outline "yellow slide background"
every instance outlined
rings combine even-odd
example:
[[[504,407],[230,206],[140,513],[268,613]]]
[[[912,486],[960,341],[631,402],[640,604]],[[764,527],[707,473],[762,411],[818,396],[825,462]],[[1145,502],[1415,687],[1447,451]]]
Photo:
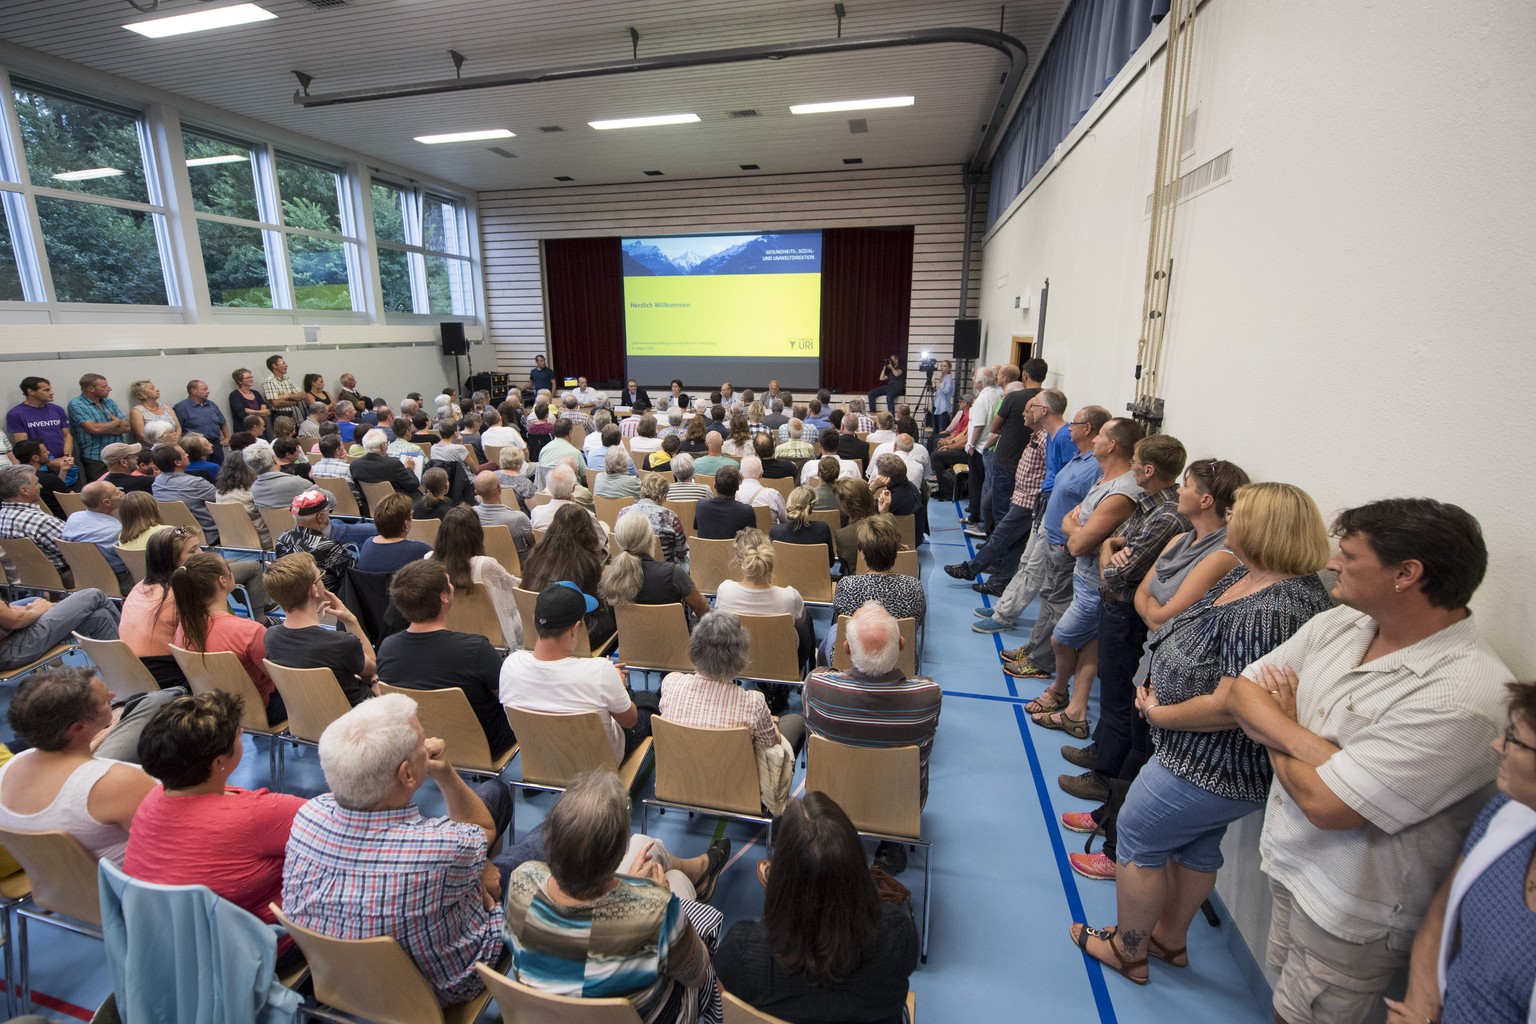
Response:
[[[820,307],[820,274],[757,274],[751,275],[626,277],[624,281],[627,351],[635,356],[732,357],[818,357],[819,351]]]

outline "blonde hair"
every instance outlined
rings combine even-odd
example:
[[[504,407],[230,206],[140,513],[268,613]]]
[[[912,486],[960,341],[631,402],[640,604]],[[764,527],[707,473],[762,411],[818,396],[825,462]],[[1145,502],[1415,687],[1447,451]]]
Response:
[[[747,579],[757,582],[770,581],[775,567],[775,553],[771,543],[762,532],[755,528],[744,528],[737,533],[734,543],[734,558]]]
[[[138,380],[131,383],[129,387],[129,393],[132,400],[135,404],[142,404],[144,400],[146,392],[146,387],[152,385],[154,381],[148,380]]]
[[[801,485],[794,488],[791,492],[786,503],[786,515],[789,522],[800,528],[806,528],[812,520],[811,514],[816,500],[816,493],[812,488]]]
[[[1330,553],[1328,533],[1316,503],[1307,492],[1293,485],[1275,482],[1260,482],[1238,488],[1232,510],[1232,518],[1228,528],[1228,542],[1237,544],[1250,570],[1269,571],[1300,575],[1314,573],[1326,566]]]
[[[598,588],[599,595],[610,605],[615,606],[632,603],[642,587],[644,578],[640,554],[650,554],[655,537],[649,518],[640,514],[630,514],[619,519],[614,534],[619,550],[603,571]]]

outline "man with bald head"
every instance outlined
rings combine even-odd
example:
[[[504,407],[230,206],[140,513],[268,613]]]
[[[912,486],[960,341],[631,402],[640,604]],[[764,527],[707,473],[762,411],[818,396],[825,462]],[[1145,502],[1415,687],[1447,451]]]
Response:
[[[80,495],[85,508],[70,515],[66,521],[60,539],[64,541],[93,543],[98,547],[117,577],[121,593],[126,594],[136,582],[114,549],[120,535],[121,525],[116,513],[124,495],[123,490],[109,482],[102,480],[87,484]]]
[[[723,455],[723,447],[724,435],[711,432],[704,436],[708,454],[694,457],[695,473],[699,475],[714,476],[727,465],[736,466],[736,461]]]
[[[526,550],[532,535],[532,526],[529,517],[519,510],[503,504],[501,482],[496,472],[487,470],[476,475],[473,482],[476,515],[485,529],[509,528],[520,554]]]

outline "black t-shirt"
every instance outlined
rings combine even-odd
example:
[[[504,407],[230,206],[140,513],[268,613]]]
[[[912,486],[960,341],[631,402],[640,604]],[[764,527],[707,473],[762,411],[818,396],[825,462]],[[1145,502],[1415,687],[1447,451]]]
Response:
[[[370,687],[364,685],[360,678],[364,665],[364,654],[360,640],[349,633],[317,626],[297,628],[280,625],[268,628],[265,637],[265,647],[268,658],[276,664],[291,668],[328,668],[334,673],[350,704],[356,706],[373,695]]]
[[[668,562],[658,562],[647,555],[640,555],[643,577],[642,586],[634,598],[634,603],[650,605],[680,603],[696,588],[686,568],[680,564]]]
[[[487,738],[493,756],[498,756],[512,746],[514,736],[499,697],[499,684],[502,659],[486,637],[443,629],[422,633],[400,632],[387,637],[377,651],[379,680],[403,688],[431,690],[459,687],[463,689]],[[446,753],[451,761],[454,753],[450,750]]]
[[[1024,421],[1024,406],[1041,391],[1036,388],[1025,388],[1005,395],[996,413],[1003,420],[994,453],[995,460],[1008,465],[1016,465],[1022,455],[1032,431]]]
[[[708,539],[734,539],[739,530],[757,525],[753,508],[732,498],[717,497],[698,501],[695,511],[695,525],[697,537]]]
[[[128,474],[108,473],[102,479],[122,489],[125,493],[137,491],[152,493],[153,477]]]
[[[762,478],[767,479],[794,478],[799,475],[793,463],[786,459],[774,458],[762,459]]]
[[[75,489],[66,485],[63,478],[45,466],[36,473],[39,486],[41,500],[53,513],[57,517],[61,519],[68,518],[55,496],[59,491],[71,491]]]

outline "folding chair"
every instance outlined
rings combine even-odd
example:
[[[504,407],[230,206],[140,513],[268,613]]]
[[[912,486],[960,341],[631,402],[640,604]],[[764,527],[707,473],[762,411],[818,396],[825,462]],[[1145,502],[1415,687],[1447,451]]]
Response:
[[[54,500],[58,501],[65,520],[76,512],[84,511],[85,507],[81,493],[73,491],[62,490],[54,492]]]
[[[761,481],[762,485],[777,491],[786,501],[797,483],[794,477],[782,477],[768,478],[764,477]]]
[[[331,668],[291,668],[264,658],[263,664],[281,696],[289,717],[285,737],[290,743],[317,746],[322,732],[335,720],[348,712],[351,706]]]
[[[916,624],[913,618],[902,618],[897,620],[901,637],[904,643],[898,659],[898,667],[906,677],[918,675],[921,661],[916,634]],[[837,641],[833,646],[833,668],[839,671],[846,671],[852,667],[851,656],[842,644],[846,636],[848,615],[839,615],[837,625]]]
[[[773,615],[740,615],[739,618],[750,639],[749,662],[737,678],[745,680],[801,686],[804,681],[798,658],[799,635],[796,630],[793,617],[787,613]]]
[[[775,565],[772,581],[776,586],[793,586],[807,604],[830,605],[833,598],[834,587],[831,576],[827,545],[821,544],[797,544],[776,540],[772,542],[775,556]]]
[[[232,502],[209,502],[205,506],[214,519],[220,535],[219,549],[244,554],[253,554],[263,560],[273,557],[271,544],[264,544],[244,505]]]
[[[397,493],[392,484],[382,481],[376,482],[360,482],[359,485],[371,514],[378,506],[380,502],[392,494]]]
[[[735,540],[731,539],[709,539],[689,537],[689,567],[690,575],[700,592],[707,596],[715,596],[722,581],[739,579],[740,569],[733,565]]]
[[[680,603],[648,605],[630,603],[615,607],[619,647],[624,665],[629,671],[654,672],[692,672],[693,666],[689,654],[689,632],[685,607]]]
[[[434,547],[441,521],[434,518],[413,519],[411,521],[407,536],[411,540],[419,541],[426,544],[430,547]]]
[[[447,625],[450,630],[484,636],[498,649],[505,650],[509,648],[497,610],[486,587],[480,584],[471,592],[456,590],[447,617]]]
[[[597,518],[611,530],[616,528],[616,521],[620,511],[625,507],[635,504],[636,499],[627,497],[613,498],[594,496],[594,501]]]
[[[523,627],[523,649],[532,650],[537,638],[535,623],[535,610],[538,593],[517,587],[514,592],[517,606]],[[610,637],[596,652],[592,649],[587,629],[584,622],[578,632],[577,643],[572,656],[577,657],[605,656],[617,641],[617,635]]]
[[[932,842],[921,836],[920,756],[918,746],[881,748],[849,746],[812,733],[808,741],[805,791],[820,790],[833,799],[847,814],[861,836],[872,839],[925,847],[921,959],[927,962],[929,909],[932,897]]]
[[[697,504],[697,500],[667,499],[662,504],[677,514],[682,523],[685,535],[691,542],[696,536],[695,516]]]
[[[135,694],[156,692],[161,689],[159,683],[124,641],[116,639],[90,639],[77,632],[73,634],[75,642],[96,667],[101,677],[115,697],[122,698]]]
[[[892,515],[897,525],[902,546],[915,551],[918,541],[916,530],[916,515],[911,513],[904,515]]]
[[[91,588],[99,589],[109,597],[121,599],[123,595],[117,576],[98,546],[91,542],[75,542],[60,540],[56,543],[70,569],[76,591]]]
[[[418,708],[417,717],[427,735],[442,738],[456,771],[483,777],[497,777],[518,753],[519,748],[516,742],[500,756],[493,756],[483,729],[463,690],[457,687],[433,690],[397,687],[381,681],[379,687],[381,694],[400,693],[414,700]],[[515,830],[509,825],[509,832]]]
[[[206,535],[201,525],[185,502],[178,500],[169,502],[156,500],[161,521],[170,525],[183,527],[192,531],[198,536],[200,545],[207,545]]]
[[[15,933],[19,965],[18,974],[22,1014],[31,1013],[29,921],[49,924],[67,931],[101,940],[103,936],[97,881],[97,862],[75,838],[62,831],[24,832],[0,829],[0,841],[23,867],[31,888],[30,896],[12,907],[18,926]],[[7,945],[6,962],[10,967],[10,949]]]
[[[813,509],[810,513],[810,518],[814,521],[826,522],[834,535],[841,529],[842,525],[840,510],[826,509],[819,510]]]
[[[114,551],[123,562],[136,582],[141,582],[147,575],[147,551],[143,548],[126,548],[120,545],[114,545]]]
[[[241,725],[246,733],[267,736],[269,741],[269,773],[274,791],[280,788],[282,761],[279,740],[287,729],[287,720],[269,724],[264,701],[236,655],[231,652],[193,652],[172,644],[170,650],[189,683],[194,694],[219,690],[241,696],[243,705]]]
[[[58,569],[37,544],[29,538],[16,537],[0,540],[0,547],[16,568],[16,578],[11,581],[12,585],[35,591],[43,591],[66,596],[70,591],[64,585]]]
[[[294,516],[288,507],[281,508],[260,508],[259,512],[267,526],[269,534],[275,545],[282,535],[294,529],[296,524]]]
[[[484,529],[485,553],[496,561],[511,574],[520,579],[522,575],[521,558],[509,526],[489,526]]]
[[[499,1007],[505,1022],[538,1022],[542,1024],[641,1024],[641,1020],[630,1000],[621,997],[599,998],[569,997],[540,992],[482,964],[477,964],[476,969],[484,980],[486,988]]]
[[[607,732],[599,716],[608,712],[586,712],[571,714],[539,712],[508,706],[505,711],[518,741],[522,771],[520,780],[506,780],[514,787],[547,791],[563,791],[575,776],[583,772],[602,769],[615,771],[630,793],[634,792],[641,769],[650,758],[654,739],[647,737],[620,763],[616,762]]]
[[[312,477],[312,482],[332,495],[334,502],[334,513],[341,516],[362,518],[363,514],[356,498],[349,478],[333,477]]]
[[[76,645],[72,643],[61,643],[37,658],[23,665],[0,671],[0,684],[16,681],[40,669],[61,661],[64,656],[77,649]]]
[[[767,828],[766,848],[771,851],[773,840],[772,816],[763,812],[755,753],[750,730],[745,727],[722,729],[691,727],[655,716],[651,719],[655,764],[655,796],[642,801],[641,833],[646,834],[650,807],[654,806],[663,811],[668,808],[756,823]]]

